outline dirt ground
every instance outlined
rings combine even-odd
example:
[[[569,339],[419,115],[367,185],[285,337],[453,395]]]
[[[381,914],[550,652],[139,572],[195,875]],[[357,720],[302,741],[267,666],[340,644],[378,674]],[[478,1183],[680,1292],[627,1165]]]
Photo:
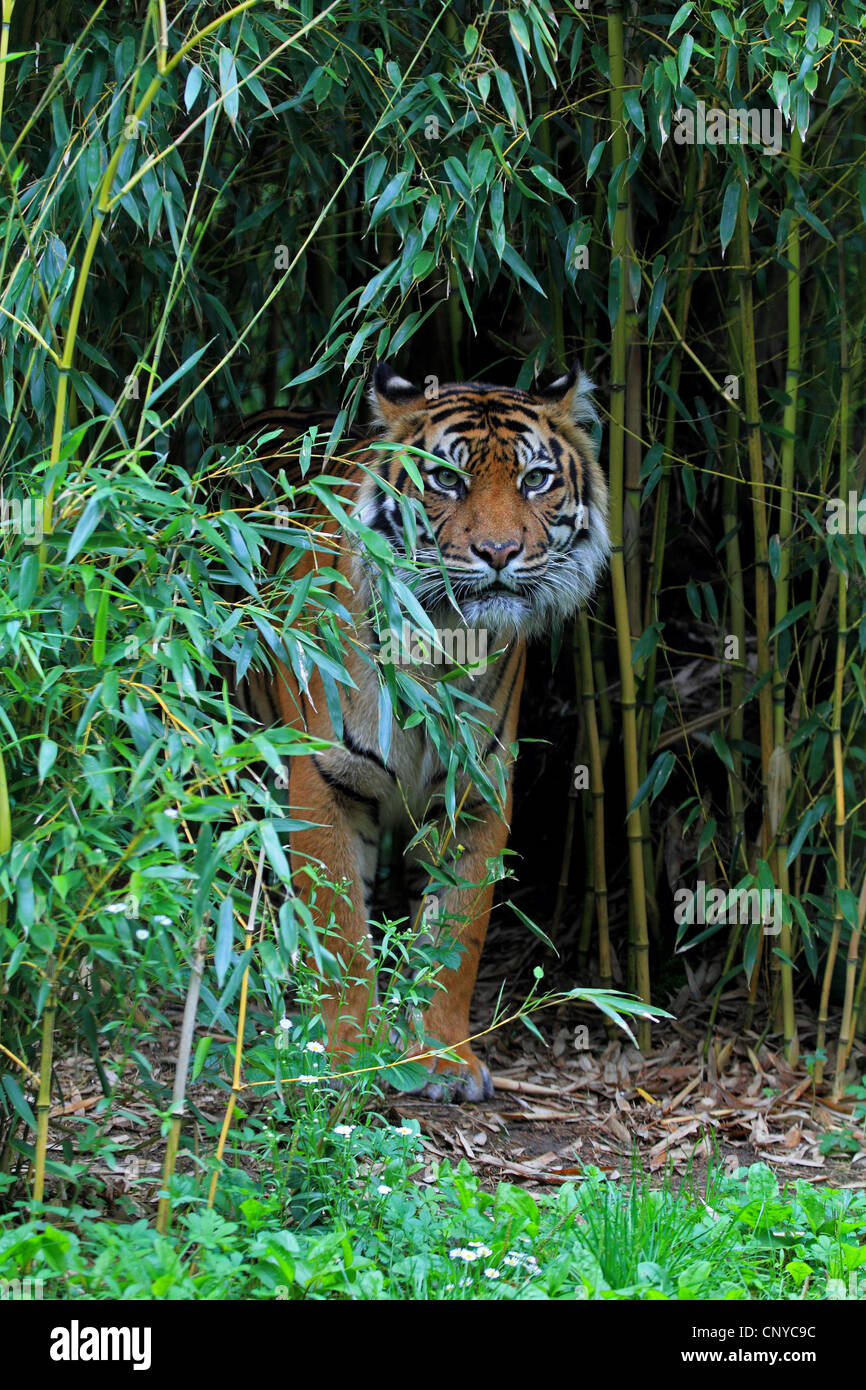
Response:
[[[612,1177],[630,1175],[634,1154],[650,1180],[661,1182],[667,1170],[702,1187],[708,1164],[727,1172],[760,1160],[771,1166],[780,1182],[799,1178],[836,1187],[866,1188],[866,1132],[852,1119],[853,1098],[833,1101],[828,1084],[816,1089],[803,1061],[793,1071],[784,1063],[780,1037],[767,1029],[766,1018],[744,1031],[745,988],[732,983],[721,996],[711,1031],[709,1026],[711,985],[701,963],[664,1005],[673,1016],[654,1025],[652,1052],[644,1057],[621,1030],[608,1035],[596,1008],[571,1002],[533,1015],[541,1040],[518,1021],[496,1029],[478,1045],[494,1077],[495,1099],[479,1105],[443,1105],[392,1092],[384,1101],[384,1112],[395,1124],[411,1116],[420,1122],[428,1164],[421,1180],[433,1181],[433,1160],[466,1158],[488,1188],[505,1179],[538,1193],[579,1177],[585,1165],[594,1165]],[[100,1157],[91,1168],[109,1198],[146,1216],[157,1199],[165,1144],[150,1109],[132,1094],[118,1094],[108,1125],[117,1154],[110,1168]],[[86,1049],[58,1061],[48,1156],[68,1160],[77,1151],[103,1092]],[[180,1016],[168,1011],[165,1029],[145,1047],[154,1080],[171,1085]],[[493,1016],[502,978],[502,957],[489,963],[477,989],[476,1010],[480,1029]],[[188,1093],[201,1114],[219,1125],[227,1095],[196,1083]],[[188,1119],[183,1129],[197,1150],[210,1149],[199,1126]],[[852,1077],[864,1076],[866,1051],[856,1043],[852,1055]],[[513,1000],[525,998],[526,971],[514,969]],[[802,1050],[815,1046],[813,1019]],[[807,1005],[798,999],[798,1018],[809,1020]],[[831,1019],[831,1039],[839,1022]]]
[[[767,1162],[781,1182],[798,1178],[839,1187],[866,1187],[866,1132],[852,1120],[852,1097],[833,1102],[828,1084],[816,1089],[802,1060],[794,1071],[785,1064],[780,1037],[766,1030],[766,1019],[743,1032],[746,989],[733,985],[722,994],[707,1042],[710,1006],[701,999],[707,985],[699,968],[666,1007],[675,1017],[653,1026],[654,1048],[644,1057],[622,1031],[608,1036],[595,1009],[570,1003],[533,1018],[545,1041],[541,1043],[519,1021],[493,1033],[484,1049],[497,1091],[494,1100],[473,1107],[433,1104],[411,1097],[394,1097],[393,1114],[418,1119],[431,1158],[466,1159],[493,1184],[503,1178],[538,1190],[575,1179],[584,1165],[593,1164],[612,1177],[630,1174],[635,1152],[644,1172],[661,1180],[666,1170],[702,1182],[708,1163],[729,1172],[757,1161]],[[860,1044],[852,1053],[851,1079],[865,1074],[866,1052]],[[483,1005],[495,982],[481,981],[478,1003]],[[808,1016],[800,1002],[797,1017]]]

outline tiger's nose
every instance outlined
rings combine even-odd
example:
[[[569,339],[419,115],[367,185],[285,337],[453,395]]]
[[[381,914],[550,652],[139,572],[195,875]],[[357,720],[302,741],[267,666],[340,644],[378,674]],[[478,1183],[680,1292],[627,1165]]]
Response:
[[[497,571],[501,570],[514,558],[521,553],[523,547],[522,542],[515,540],[508,540],[501,542],[497,542],[491,539],[484,539],[479,544],[470,546],[473,553],[483,559]]]

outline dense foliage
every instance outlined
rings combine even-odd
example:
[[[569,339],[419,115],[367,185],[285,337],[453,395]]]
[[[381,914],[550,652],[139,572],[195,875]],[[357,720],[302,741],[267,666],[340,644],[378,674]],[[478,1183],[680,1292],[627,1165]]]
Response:
[[[307,1071],[314,1023],[295,1024],[294,1051],[278,1051],[284,981],[312,933],[283,852],[293,813],[275,798],[284,761],[310,745],[289,729],[255,730],[232,705],[230,675],[281,652],[300,675],[316,663],[333,698],[341,678],[340,605],[327,572],[301,592],[291,578],[312,496],[334,506],[326,480],[311,472],[300,489],[255,471],[218,442],[237,415],[270,402],[317,401],[341,407],[331,443],[363,412],[364,380],[374,359],[390,357],[413,379],[490,379],[523,385],[578,358],[597,381],[615,538],[610,591],[553,645],[575,655],[554,677],[566,709],[582,708],[571,798],[546,798],[564,889],[587,887],[577,941],[603,989],[618,983],[611,954],[627,957],[627,985],[646,1001],[677,945],[718,954],[717,989],[745,970],[751,996],[797,1060],[799,982],[817,981],[816,1080],[829,1054],[838,1094],[864,1001],[862,781],[866,695],[863,336],[866,187],[862,0],[705,0],[645,9],[522,0],[500,4],[186,4],[5,0],[0,73],[0,346],[4,550],[0,559],[0,927],[4,1169],[42,1198],[46,1173],[77,1194],[92,1155],[115,1155],[106,1119],[132,1088],[179,1142],[186,1073],[172,1095],[147,1046],[200,986],[201,1028],[192,1074],[231,1094],[219,1156],[241,1091],[227,1035],[247,1043],[247,1081],[266,1088]],[[383,673],[380,714],[424,719],[447,759],[472,765],[478,709]],[[91,1126],[46,1164],[53,1064],[80,1038],[104,1093]],[[779,904],[773,921],[671,920],[671,890],[703,881],[729,895],[755,886]],[[390,615],[413,610],[388,553],[378,553]],[[275,538],[291,552],[277,581],[267,582],[262,559]],[[390,927],[385,947],[418,965],[412,931]],[[731,139],[730,111],[740,111],[764,145]],[[610,916],[608,890],[627,886],[628,912]],[[829,1029],[834,976],[843,1016]]]

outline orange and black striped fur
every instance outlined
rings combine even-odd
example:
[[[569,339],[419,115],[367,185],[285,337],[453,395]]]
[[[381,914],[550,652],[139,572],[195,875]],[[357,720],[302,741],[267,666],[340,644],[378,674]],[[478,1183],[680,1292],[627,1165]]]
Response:
[[[587,379],[575,369],[541,393],[476,384],[446,385],[427,395],[382,363],[375,370],[371,395],[377,429],[327,466],[347,479],[342,498],[401,555],[406,549],[398,502],[351,459],[361,460],[402,494],[420,498],[399,451],[372,450],[375,439],[415,446],[430,457],[412,456],[424,479],[423,508],[429,524],[419,527],[413,588],[420,603],[439,630],[482,629],[499,657],[472,680],[471,693],[493,708],[485,757],[506,759],[516,733],[528,638],[569,617],[589,598],[605,566],[608,550],[606,484],[585,426],[594,418]],[[376,572],[368,557],[344,544],[336,557],[329,546],[340,541],[336,524],[324,508],[316,521],[324,545],[294,571],[299,581],[311,565],[334,566],[353,586],[341,593],[356,627],[346,644],[347,666],[356,688],[340,687],[344,727],[341,743],[317,754],[291,759],[289,797],[292,813],[318,825],[292,836],[291,859],[294,872],[311,858],[324,866],[332,882],[347,881],[347,897],[333,901],[335,925],[323,944],[343,962],[346,981],[337,995],[333,982],[321,981],[322,1009],[334,1068],[348,1061],[353,1045],[376,1030],[374,969],[369,948],[368,917],[380,838],[386,827],[405,840],[443,804],[443,766],[419,725],[404,731],[395,721],[387,757],[380,752],[376,666],[359,654],[359,644],[375,647],[376,637],[366,619]],[[492,886],[479,893],[453,889],[443,914],[464,921],[460,966],[446,973],[446,988],[437,991],[424,1019],[426,1035],[454,1051],[461,1064],[437,1058],[427,1095],[475,1101],[492,1095],[491,1077],[468,1044],[470,1003],[490,913]],[[303,725],[316,736],[335,737],[317,670],[303,691],[286,665],[273,672],[249,675],[246,699],[261,721]],[[465,808],[473,813],[460,827],[462,880],[483,880],[487,861],[505,848],[511,809],[510,778],[501,817],[470,790]],[[329,424],[328,417],[274,411],[245,422],[245,439],[283,427],[287,445],[272,439],[261,447],[272,463],[291,468],[291,443],[313,420]],[[405,867],[410,893],[420,898],[428,878],[410,853]],[[456,614],[441,573],[444,564],[460,612]],[[299,893],[310,876],[296,872]]]

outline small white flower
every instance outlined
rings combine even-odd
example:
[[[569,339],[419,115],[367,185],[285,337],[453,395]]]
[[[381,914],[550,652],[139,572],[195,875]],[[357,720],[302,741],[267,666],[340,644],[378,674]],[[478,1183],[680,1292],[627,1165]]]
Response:
[[[392,1192],[392,1188],[388,1185],[383,1183],[377,1187],[377,1191],[379,1195],[387,1195]]]
[[[144,940],[148,939],[150,932],[144,928],[140,928],[135,931],[136,938],[140,940]]]
[[[284,1030],[288,1030],[291,1026],[291,1022],[288,1018],[284,1016],[279,1021],[279,1027]]]
[[[325,1052],[325,1045],[319,1041],[309,1041],[305,1046],[306,1051],[320,1054]],[[288,1021],[286,1021],[286,1026],[288,1026]],[[283,1023],[281,1019],[281,1027]]]
[[[393,1131],[395,1135],[406,1137],[411,1136],[415,1133],[410,1127],[403,1125],[404,1126],[394,1127]]]
[[[517,1251],[510,1251],[503,1261],[503,1264],[512,1267],[523,1267],[532,1272],[537,1271],[539,1267],[538,1262],[535,1256],[528,1253]]]
[[[171,819],[178,818],[179,814],[178,810],[174,808],[169,808],[164,811],[165,816]]]
[[[480,1257],[478,1252],[472,1249],[458,1247],[449,1251],[450,1258],[455,1259],[459,1259],[465,1262],[472,1262],[476,1260]]]
[[[334,1127],[334,1134],[347,1137],[352,1134],[356,1126],[352,1125],[341,1124]]]
[[[166,927],[172,925],[172,919],[164,914],[158,914],[152,918],[154,924],[160,926],[164,926]]]
[[[492,1256],[492,1250],[480,1241],[469,1241],[468,1246],[477,1252],[476,1258],[488,1258]]]
[[[489,1267],[484,1270],[485,1277],[491,1280],[497,1280],[501,1277],[499,1271],[495,1268]]]
[[[319,1077],[315,1075],[305,1074],[301,1074],[294,1079],[301,1084],[313,1084],[319,1081]]]
[[[124,902],[120,902],[107,905],[104,909],[106,912],[113,913],[121,913],[126,911],[128,905]]]

